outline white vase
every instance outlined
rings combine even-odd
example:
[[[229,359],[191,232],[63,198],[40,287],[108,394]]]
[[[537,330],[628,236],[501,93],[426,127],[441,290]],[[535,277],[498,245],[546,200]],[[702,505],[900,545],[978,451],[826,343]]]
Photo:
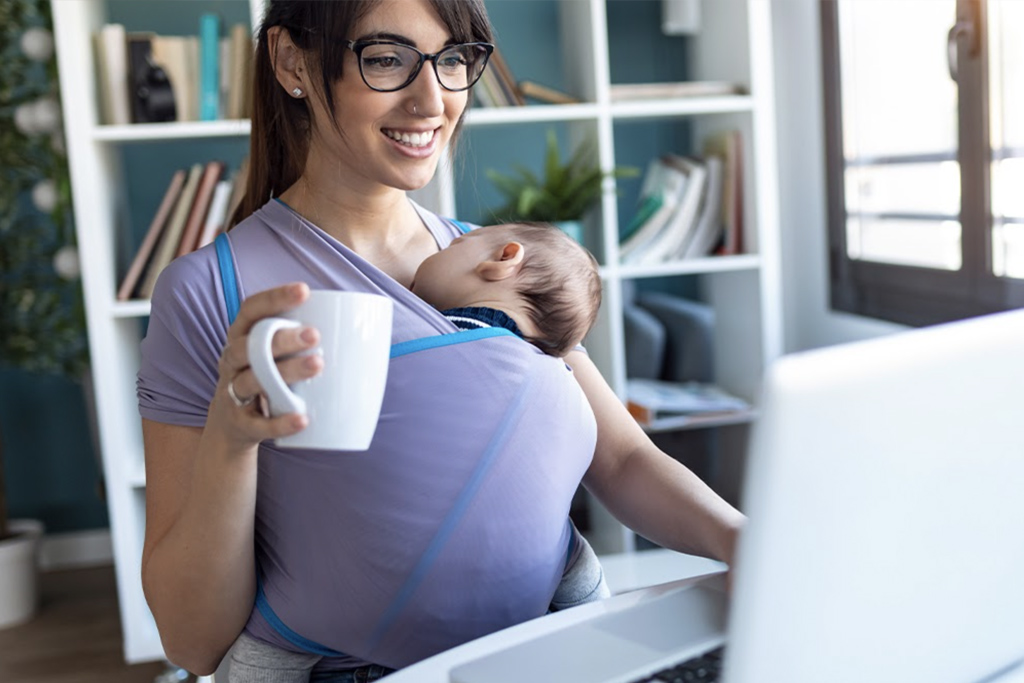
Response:
[[[39,541],[44,529],[43,524],[37,520],[9,520],[9,529],[13,536],[0,542],[0,629],[23,623],[31,619],[35,614],[38,602],[37,579],[38,551]]]

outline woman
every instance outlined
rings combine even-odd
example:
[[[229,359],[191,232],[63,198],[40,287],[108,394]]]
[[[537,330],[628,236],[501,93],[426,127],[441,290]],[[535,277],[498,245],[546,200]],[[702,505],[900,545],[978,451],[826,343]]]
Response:
[[[423,186],[433,177],[442,149],[456,137],[468,103],[466,84],[474,81],[492,35],[481,1],[382,0],[337,3],[273,2],[258,36],[250,180],[231,239],[245,296],[234,322],[228,325],[216,258],[210,248],[177,260],[164,272],[155,295],[138,383],[147,468],[147,522],[142,581],[169,659],[195,673],[211,673],[244,627],[258,628],[256,543],[262,565],[275,563],[278,544],[289,543],[256,527],[261,506],[281,504],[266,491],[283,474],[264,471],[290,454],[266,453],[265,440],[299,431],[306,423],[299,415],[265,418],[258,408],[259,387],[247,365],[246,334],[256,321],[292,308],[307,297],[309,286],[337,287],[334,256],[343,254],[370,286],[408,288],[419,264],[455,238],[450,224],[413,205],[404,193]],[[597,445],[582,481],[623,523],[663,546],[730,562],[743,517],[679,463],[657,449],[636,424],[583,351],[565,357],[596,418]],[[279,332],[273,346],[283,375],[288,383],[311,377],[321,369],[317,356],[293,356],[318,344],[316,330]],[[415,296],[399,296],[396,317],[419,309]],[[336,668],[382,663],[342,657]]]

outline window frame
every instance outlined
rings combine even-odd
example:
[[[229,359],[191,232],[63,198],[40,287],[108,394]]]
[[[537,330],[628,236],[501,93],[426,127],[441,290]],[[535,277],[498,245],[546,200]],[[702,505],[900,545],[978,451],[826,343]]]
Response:
[[[957,22],[973,22],[974,34],[957,39],[958,103],[958,157],[961,181],[961,233],[962,267],[957,271],[854,259],[848,257],[845,182],[847,163],[844,156],[838,0],[820,1],[822,68],[825,126],[826,178],[830,298],[832,309],[914,326],[936,324],[1024,306],[1024,280],[996,276],[992,273],[991,155],[989,123],[987,0],[957,0]]]

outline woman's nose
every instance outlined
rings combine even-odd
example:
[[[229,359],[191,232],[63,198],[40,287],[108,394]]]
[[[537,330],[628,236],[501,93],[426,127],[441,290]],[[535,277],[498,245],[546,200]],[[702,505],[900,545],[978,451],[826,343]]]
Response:
[[[432,62],[425,62],[416,78],[407,88],[410,92],[412,103],[409,109],[416,115],[426,118],[440,116],[444,110],[444,95],[445,91],[440,84]]]

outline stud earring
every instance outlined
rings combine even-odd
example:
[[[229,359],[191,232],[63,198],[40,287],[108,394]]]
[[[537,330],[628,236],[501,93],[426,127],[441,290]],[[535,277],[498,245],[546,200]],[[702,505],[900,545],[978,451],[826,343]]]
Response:
[[[291,92],[292,95],[296,97],[300,97],[303,93],[302,89],[298,87],[295,87]]]

